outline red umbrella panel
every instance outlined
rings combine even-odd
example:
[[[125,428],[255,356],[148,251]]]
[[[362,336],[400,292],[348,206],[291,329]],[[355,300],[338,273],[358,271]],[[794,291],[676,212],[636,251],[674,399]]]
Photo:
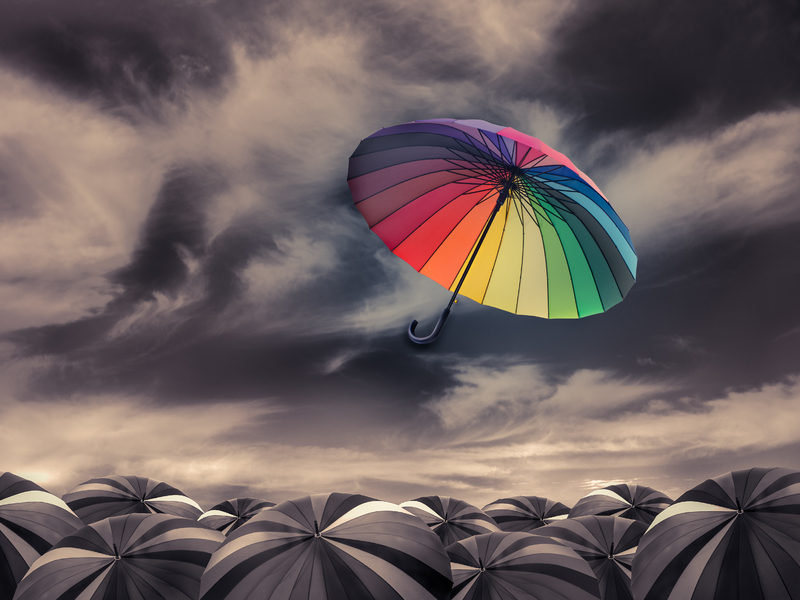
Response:
[[[7,599],[12,597],[18,583],[36,560],[64,537],[85,525],[62,500],[36,484],[12,473],[6,472],[0,475],[0,598]]]

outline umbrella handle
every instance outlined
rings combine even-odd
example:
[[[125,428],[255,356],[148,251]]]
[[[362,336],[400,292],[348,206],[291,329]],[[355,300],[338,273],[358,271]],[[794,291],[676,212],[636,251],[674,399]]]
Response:
[[[450,313],[450,309],[448,305],[443,311],[432,333],[425,337],[415,336],[415,329],[418,324],[418,320],[413,320],[408,329],[408,337],[414,342],[418,344],[427,344],[433,342],[438,336],[443,326],[445,321]]]
[[[507,198],[514,180],[511,178],[504,182],[504,186],[501,192],[479,239],[456,287],[448,305],[443,311],[432,333],[425,337],[420,337],[415,335],[415,331],[418,321],[414,320],[409,326],[408,331],[409,338],[417,344],[427,344],[433,342],[438,336],[450,312],[450,308],[455,301],[461,287],[468,273],[489,230],[496,215]]]

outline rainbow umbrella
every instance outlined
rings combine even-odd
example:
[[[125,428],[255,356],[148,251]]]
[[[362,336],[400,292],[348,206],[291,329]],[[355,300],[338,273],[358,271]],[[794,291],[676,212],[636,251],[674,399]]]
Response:
[[[797,600],[800,596],[800,471],[784,468],[753,468],[732,472],[707,480],[679,497],[677,501],[658,515],[642,537],[632,566],[632,588],[635,600]]]
[[[598,581],[587,563],[570,548],[553,539],[522,532],[495,532],[470,537],[446,547],[450,558],[454,582],[450,600],[600,600]]]
[[[332,493],[312,495],[281,503],[258,514],[230,535],[211,558],[201,581],[200,600],[447,600],[452,582],[449,560],[439,539],[418,519],[396,505],[359,495]]]
[[[579,500],[569,512],[569,518],[591,515],[614,516],[639,520],[649,525],[658,514],[674,502],[663,493],[649,487],[636,484],[615,484],[591,492]]]
[[[401,503],[401,507],[423,520],[439,537],[445,546],[470,536],[487,533],[500,531],[494,520],[480,509],[462,500],[444,496],[428,496]]]
[[[0,598],[5,599],[11,598],[19,582],[37,559],[65,536],[85,525],[63,501],[33,482],[9,472],[5,472],[0,475]]]
[[[648,526],[640,521],[614,516],[585,516],[568,519],[539,528],[533,533],[558,540],[571,548],[588,563],[597,577],[602,600],[633,600],[631,589],[631,565],[641,538]]]
[[[549,318],[576,318],[600,313],[620,302],[635,282],[637,259],[629,233],[598,187],[567,158],[539,140],[518,131],[479,120],[438,119],[408,123],[382,129],[362,141],[349,159],[348,182],[355,204],[369,226],[393,252],[418,271],[454,292],[431,336],[415,336],[416,320],[409,327],[409,335],[416,343],[430,343],[438,334],[458,293],[484,304],[514,313]]]
[[[87,525],[108,517],[137,513],[151,514],[156,513],[169,514],[197,520],[203,513],[202,507],[177,489],[163,482],[143,477],[133,476],[108,476],[89,480],[77,486],[63,496],[63,500]]]
[[[499,499],[485,506],[482,510],[493,519],[502,531],[521,531],[528,532],[558,520],[566,519],[570,510],[567,506],[561,503],[547,498],[535,496],[517,496]]]
[[[223,534],[181,517],[140,513],[107,518],[84,527],[63,539],[34,563],[17,588],[14,600],[192,600],[198,598],[201,575],[212,554],[226,538]]]
[[[211,528],[222,532],[227,536],[260,512],[275,505],[275,503],[247,497],[227,500],[216,505],[199,517],[198,521]]]

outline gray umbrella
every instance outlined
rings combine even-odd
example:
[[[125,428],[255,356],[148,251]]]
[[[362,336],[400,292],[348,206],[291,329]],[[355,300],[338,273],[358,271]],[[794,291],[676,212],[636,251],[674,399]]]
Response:
[[[683,494],[674,504],[659,515],[642,537],[633,563],[632,588],[636,600],[800,600],[800,471],[783,468],[753,468],[728,473],[708,480]]]
[[[648,526],[640,521],[612,516],[586,516],[560,521],[537,529],[534,533],[538,535],[544,535],[558,540],[575,550],[589,565],[598,578],[602,600],[632,600],[631,583],[631,566],[640,539]]]
[[[452,583],[449,560],[439,539],[424,523],[396,505],[359,495],[334,493],[314,495],[288,501],[261,512],[231,534],[213,556],[202,578],[201,600],[444,600],[448,598]]]
[[[522,532],[495,532],[468,537],[447,547],[447,552],[451,559],[454,584],[450,600],[596,600],[600,598],[597,579],[587,563],[571,549],[560,542],[544,536],[538,536]]]

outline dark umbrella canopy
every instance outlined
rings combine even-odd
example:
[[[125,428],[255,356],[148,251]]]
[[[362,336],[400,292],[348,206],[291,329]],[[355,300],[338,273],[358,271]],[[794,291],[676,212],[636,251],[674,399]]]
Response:
[[[11,598],[19,582],[37,559],[65,536],[85,525],[62,500],[30,481],[9,472],[0,474],[0,598],[5,599]]]
[[[426,496],[402,503],[399,505],[421,519],[437,534],[445,547],[467,537],[480,534],[501,531],[493,519],[477,507],[462,500],[444,496]]]
[[[523,531],[528,532],[553,522],[567,518],[570,508],[561,503],[547,498],[535,496],[516,496],[496,500],[483,508],[483,511],[493,519],[502,531]]]
[[[658,516],[643,536],[633,563],[632,589],[637,600],[670,600],[678,598],[692,600],[800,600],[800,471],[783,468],[753,468],[729,473],[707,480],[684,494],[670,507]]]
[[[449,560],[440,541],[424,523],[396,505],[359,495],[332,493],[314,495],[284,502],[260,513],[230,535],[213,556],[202,578],[201,600],[447,600],[452,584]]]
[[[87,525],[109,517],[137,513],[151,514],[160,513],[196,519],[204,513],[198,504],[177,489],[163,482],[144,477],[130,476],[109,476],[89,480],[77,486],[63,496],[64,501]]]
[[[260,512],[275,505],[275,503],[253,498],[246,497],[227,500],[216,505],[201,515],[198,521],[211,528],[220,531],[227,536]]]
[[[14,600],[191,600],[198,598],[201,575],[213,552],[225,539],[224,535],[188,519],[167,515],[133,514],[108,518],[87,526],[64,538],[34,564],[18,587]]]
[[[625,518],[639,520],[649,525],[658,514],[674,502],[663,493],[649,487],[635,484],[616,484],[591,492],[577,502],[569,513],[569,518],[591,515],[608,516],[617,516]]]
[[[448,546],[447,552],[450,557],[454,581],[451,600],[596,600],[600,598],[597,579],[587,563],[570,548],[550,538],[522,532],[496,532],[470,537]]]
[[[614,516],[586,516],[565,520],[539,528],[533,533],[556,539],[573,549],[589,564],[599,581],[601,600],[632,600],[631,583],[631,567],[640,539],[648,527],[643,522]]]

